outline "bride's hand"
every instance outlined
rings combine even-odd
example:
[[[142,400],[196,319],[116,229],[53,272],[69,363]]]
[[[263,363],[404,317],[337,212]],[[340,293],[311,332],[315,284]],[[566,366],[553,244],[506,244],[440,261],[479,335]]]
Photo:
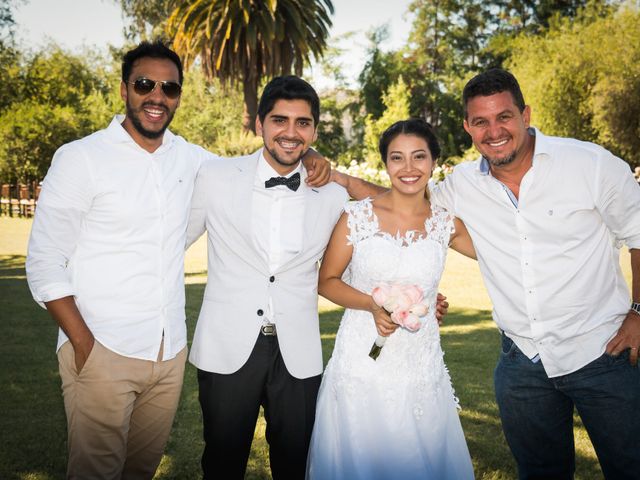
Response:
[[[391,321],[390,317],[387,311],[383,308],[377,305],[371,297],[371,302],[370,311],[373,315],[377,330],[379,335],[386,337],[392,334],[398,327],[398,325]]]

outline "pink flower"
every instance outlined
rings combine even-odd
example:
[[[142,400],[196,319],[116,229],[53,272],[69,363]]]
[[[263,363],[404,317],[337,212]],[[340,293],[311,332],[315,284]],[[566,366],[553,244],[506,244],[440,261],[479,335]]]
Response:
[[[390,289],[387,285],[380,285],[382,286],[375,287],[372,292],[372,296],[375,303],[379,306],[384,306],[385,302],[389,295]]]
[[[404,294],[408,296],[411,304],[415,304],[420,303],[423,299],[424,294],[421,288],[416,285],[408,285],[404,290]]]
[[[410,313],[414,314],[419,317],[423,317],[427,314],[428,310],[428,306],[422,303],[417,303],[413,305],[412,305],[410,309],[409,308]]]
[[[393,322],[401,326],[403,326],[406,319],[409,315],[409,311],[407,310],[397,310],[393,312],[392,313],[390,317]]]
[[[416,315],[412,313],[408,313],[408,314],[405,319],[404,322],[403,326],[407,329],[413,332],[417,331],[421,326],[421,322],[419,317]]]
[[[410,295],[406,293],[402,293],[398,298],[397,301],[399,305],[400,308],[404,310],[408,310],[412,305],[414,303]]]

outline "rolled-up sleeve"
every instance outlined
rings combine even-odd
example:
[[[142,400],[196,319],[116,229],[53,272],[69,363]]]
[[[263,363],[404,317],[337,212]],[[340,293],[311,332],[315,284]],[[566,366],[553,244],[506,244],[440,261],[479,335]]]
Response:
[[[598,171],[596,189],[598,193],[596,197],[597,207],[605,223],[618,242],[626,244],[631,249],[640,249],[640,185],[636,182],[628,164],[622,160],[606,152],[598,163]]]
[[[29,241],[26,267],[28,284],[35,300],[43,307],[45,302],[74,295],[74,288],[68,274],[67,266],[76,248],[84,219],[91,206],[93,184],[86,158],[81,150],[72,144],[61,147],[55,154],[50,168],[43,182]]]

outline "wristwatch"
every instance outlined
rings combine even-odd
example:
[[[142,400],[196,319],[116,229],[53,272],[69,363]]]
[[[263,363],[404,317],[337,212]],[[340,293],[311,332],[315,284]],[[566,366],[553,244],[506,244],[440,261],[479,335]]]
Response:
[[[631,305],[630,310],[634,311],[637,315],[640,315],[640,302],[633,302]]]

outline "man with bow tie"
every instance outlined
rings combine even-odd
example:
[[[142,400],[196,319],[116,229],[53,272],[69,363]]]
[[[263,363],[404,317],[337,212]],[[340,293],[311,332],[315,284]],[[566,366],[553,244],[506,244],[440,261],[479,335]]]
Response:
[[[334,183],[313,189],[305,183],[306,172],[299,161],[316,138],[319,118],[319,99],[313,87],[295,75],[274,78],[266,87],[259,103],[256,129],[265,146],[250,156],[203,164],[196,181],[187,241],[192,244],[206,229],[208,236],[208,280],[189,359],[198,369],[199,397],[203,415],[205,447],[202,459],[204,478],[243,479],[260,406],[264,407],[273,479],[304,479],[307,452],[315,415],[316,398],[323,366],[317,307],[317,278],[318,264],[348,196],[343,188]]]

